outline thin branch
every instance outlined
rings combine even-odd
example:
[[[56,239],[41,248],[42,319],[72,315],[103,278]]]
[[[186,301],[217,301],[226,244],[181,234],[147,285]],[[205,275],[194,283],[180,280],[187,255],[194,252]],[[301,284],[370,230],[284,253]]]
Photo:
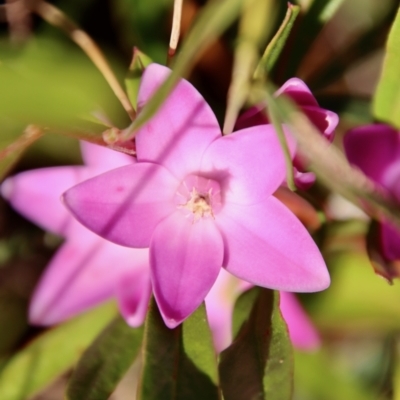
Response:
[[[171,33],[168,52],[167,65],[170,65],[173,57],[175,55],[179,40],[180,36],[181,24],[182,8],[183,0],[174,0],[173,18],[172,23]]]
[[[132,122],[136,117],[136,112],[130,102],[128,97],[115,76],[106,59],[100,49],[94,41],[59,9],[52,5],[44,1],[40,1],[34,5],[34,11],[50,24],[58,27],[65,31],[76,44],[85,52],[102,74],[128,114]]]

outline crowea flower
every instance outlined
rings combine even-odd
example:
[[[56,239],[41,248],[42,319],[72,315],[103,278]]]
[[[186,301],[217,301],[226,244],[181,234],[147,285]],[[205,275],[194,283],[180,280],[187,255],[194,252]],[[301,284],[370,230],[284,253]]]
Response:
[[[214,345],[219,353],[232,343],[232,316],[235,301],[241,294],[251,288],[253,285],[236,277],[221,269],[218,277],[215,283],[205,299],[208,319],[213,335]],[[280,308],[282,315],[286,322],[291,340],[295,347],[304,350],[314,350],[319,346],[320,342],[318,334],[308,317],[293,293],[280,292]]]
[[[212,287],[222,266],[232,274],[256,285],[280,290],[309,292],[325,289],[329,284],[329,275],[320,252],[304,227],[290,211],[271,195],[285,178],[285,162],[279,141],[271,125],[253,127],[222,137],[216,119],[209,106],[188,81],[181,80],[152,119],[139,130],[136,137],[137,163],[116,169],[84,182],[67,191],[64,196],[64,202],[80,222],[98,234],[118,244],[138,248],[149,247],[152,288],[161,313],[167,326],[175,327],[197,308]],[[170,73],[169,68],[152,64],[144,70],[138,96],[139,111]],[[292,151],[294,142],[289,140]]]
[[[33,221],[43,228],[64,237],[66,241],[51,260],[33,295],[30,305],[29,318],[31,323],[39,325],[53,325],[90,308],[99,303],[114,296],[117,298],[122,315],[131,326],[138,326],[144,321],[151,289],[148,262],[148,250],[126,248],[107,241],[90,231],[75,220],[61,202],[60,197],[64,191],[82,181],[113,168],[134,163],[135,158],[93,144],[81,143],[81,150],[86,166],[76,166],[54,167],[27,171],[7,179],[1,186],[2,195],[11,202],[12,206],[27,218]]]
[[[347,132],[344,138],[344,146],[347,157],[350,163],[361,169],[363,173],[380,186],[384,188],[400,203],[400,132],[389,126],[384,124],[373,124],[354,128]],[[387,261],[400,260],[400,230],[394,226],[391,222],[386,220],[380,226],[381,251]]]
[[[301,80],[297,78],[291,78],[280,87],[274,95],[277,97],[283,94],[291,98],[302,110],[321,133],[329,142],[333,141],[335,129],[339,121],[338,115],[331,111],[321,108],[307,85]],[[235,129],[243,129],[252,126],[261,125],[270,122],[263,111],[263,106],[255,106],[250,108],[240,115],[235,125]],[[304,171],[304,163],[297,154],[294,160],[294,175],[296,186],[302,189],[308,189],[315,181],[315,173]]]

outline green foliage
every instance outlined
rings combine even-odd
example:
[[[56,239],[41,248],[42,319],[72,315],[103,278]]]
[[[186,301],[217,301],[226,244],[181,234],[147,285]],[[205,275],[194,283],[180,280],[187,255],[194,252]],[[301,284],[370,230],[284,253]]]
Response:
[[[152,299],[145,326],[145,335],[143,353],[143,369],[138,394],[138,400],[176,400],[199,399],[216,400],[220,399],[219,389],[216,385],[218,381],[216,363],[216,357],[212,345],[211,335],[207,325],[204,305],[200,306],[183,324],[174,329],[167,328],[162,319],[154,299]]]
[[[279,293],[266,289],[255,288],[251,290],[258,294],[254,302],[248,319],[243,323],[232,345],[221,353],[220,372],[222,389],[225,400],[255,399],[263,399],[290,400],[292,396],[293,370],[293,357],[291,344],[288,334],[286,325],[280,313],[279,306]],[[238,301],[240,310],[236,315],[236,327],[244,309],[249,305],[254,294],[247,293]]]
[[[70,379],[66,395],[66,399],[75,400],[107,400],[125,373],[138,355],[142,341],[143,328],[133,328],[129,327],[120,315],[112,321],[90,346],[82,356]]]
[[[400,46],[400,10],[399,8],[397,15],[390,32],[387,44],[387,49],[383,69],[374,99],[374,113],[376,117],[392,124],[400,129],[400,76],[399,72],[400,68],[400,54],[399,50]]]
[[[23,126],[31,124],[36,124],[42,127],[57,129],[63,131],[76,129],[82,118],[98,110],[104,110],[112,117],[118,116],[119,107],[112,93],[99,73],[91,63],[80,53],[71,46],[66,46],[64,42],[59,42],[35,39],[19,51],[13,50],[3,44],[1,49],[0,64],[0,85],[2,89],[0,96],[0,117],[20,122]]]
[[[24,400],[40,391],[62,374],[68,371],[78,359],[82,352],[93,340],[115,314],[115,305],[108,304],[87,313],[42,334],[10,358],[0,374],[0,399],[5,400]]]

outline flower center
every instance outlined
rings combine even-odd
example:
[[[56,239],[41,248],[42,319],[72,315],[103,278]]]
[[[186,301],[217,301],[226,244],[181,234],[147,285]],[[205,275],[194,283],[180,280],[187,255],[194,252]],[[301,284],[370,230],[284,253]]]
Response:
[[[193,223],[201,219],[210,217],[214,218],[215,214],[219,212],[222,206],[220,187],[219,183],[216,181],[196,175],[188,175],[180,184],[176,193],[175,199],[177,208],[182,210],[187,218],[192,218]]]

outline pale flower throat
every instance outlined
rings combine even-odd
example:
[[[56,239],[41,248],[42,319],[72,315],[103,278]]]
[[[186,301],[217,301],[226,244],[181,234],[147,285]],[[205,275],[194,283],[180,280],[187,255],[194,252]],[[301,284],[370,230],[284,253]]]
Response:
[[[188,175],[181,183],[179,186],[175,196],[175,201],[178,209],[182,210],[187,218],[192,218],[193,224],[203,218],[214,218],[216,214],[220,211],[222,204],[220,184],[216,181],[196,175]]]

